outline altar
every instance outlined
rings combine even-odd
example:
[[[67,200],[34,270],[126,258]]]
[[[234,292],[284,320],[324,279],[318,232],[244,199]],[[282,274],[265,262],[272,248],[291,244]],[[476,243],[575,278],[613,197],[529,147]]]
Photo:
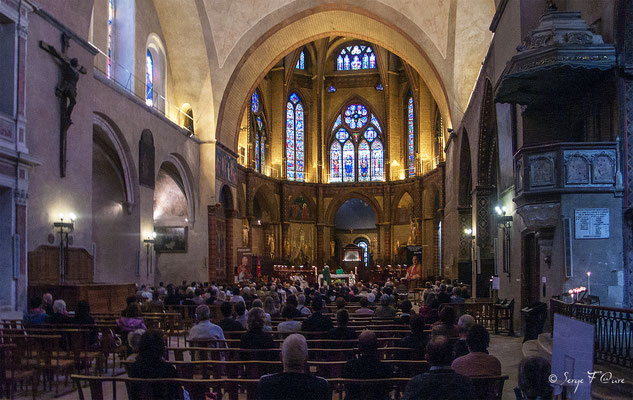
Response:
[[[331,281],[333,282],[338,279],[344,280],[347,283],[352,285],[356,283],[356,278],[355,274],[330,274]],[[323,274],[319,274],[318,279],[320,285],[324,284]]]

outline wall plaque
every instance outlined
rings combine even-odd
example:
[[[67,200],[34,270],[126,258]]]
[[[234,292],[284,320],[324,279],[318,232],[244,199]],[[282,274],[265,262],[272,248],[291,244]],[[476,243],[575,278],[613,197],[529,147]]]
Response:
[[[610,233],[609,210],[608,208],[588,208],[584,209],[575,209],[575,239],[602,239],[609,238]]]

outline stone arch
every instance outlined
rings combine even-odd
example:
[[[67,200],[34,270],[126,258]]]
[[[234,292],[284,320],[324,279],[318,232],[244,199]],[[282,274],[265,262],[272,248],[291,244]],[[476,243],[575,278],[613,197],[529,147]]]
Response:
[[[182,155],[175,153],[171,153],[161,165],[167,162],[174,166],[176,169],[180,178],[187,202],[188,218],[191,225],[195,222],[197,209],[196,204],[196,193],[194,183],[193,175],[187,162]]]
[[[401,205],[405,205],[402,203],[410,200],[411,204],[411,208],[410,212],[414,214],[416,205],[410,190],[408,189],[404,189],[395,195],[393,199],[391,210],[391,219],[392,223],[398,223],[403,224],[409,222],[404,219],[405,215],[399,215],[401,207]]]
[[[219,199],[219,203],[222,205],[225,210],[231,210],[235,209],[235,204],[233,199],[233,195],[229,186],[225,184],[226,185],[223,185],[220,191]]]
[[[380,205],[373,196],[369,196],[361,192],[357,191],[351,191],[335,198],[330,204],[327,209],[326,214],[325,221],[333,227],[336,214],[340,206],[350,199],[357,198],[363,200],[372,207],[374,212],[376,216],[376,224],[379,224],[383,219],[382,209]]]
[[[268,70],[291,51],[314,40],[334,35],[346,35],[369,41],[387,49],[401,58],[415,69],[425,80],[447,122],[447,127],[452,127],[449,97],[441,79],[440,75],[430,58],[440,62],[443,58],[424,32],[404,15],[377,2],[368,1],[358,5],[322,4],[294,13],[287,7],[283,7],[270,15],[267,20],[261,21],[252,28],[240,39],[227,59],[228,65],[235,65],[220,104],[218,116],[218,140],[232,149],[237,149],[237,140],[235,136],[239,129],[239,118],[246,106],[248,97]],[[274,21],[276,17],[281,19],[279,23],[271,27],[270,21]],[[416,40],[406,32],[415,32]],[[376,12],[387,14],[380,17]]]
[[[108,117],[104,114],[95,112],[93,118],[93,135],[99,135],[103,134],[104,138],[108,141],[112,149],[116,152],[121,168],[121,176],[125,193],[125,200],[124,207],[129,214],[137,197],[137,173],[129,146],[123,134],[115,123]]]
[[[436,224],[439,220],[439,211],[441,206],[440,201],[440,195],[438,187],[434,183],[424,189],[422,199],[422,214],[424,219],[432,218]]]
[[[253,200],[252,211],[254,217],[258,217],[255,213],[255,206],[256,202],[260,204],[258,205],[266,209],[261,211],[268,211],[270,215],[271,221],[266,222],[276,222],[280,221],[280,209],[279,205],[275,196],[276,192],[271,185],[263,184],[254,191]]]

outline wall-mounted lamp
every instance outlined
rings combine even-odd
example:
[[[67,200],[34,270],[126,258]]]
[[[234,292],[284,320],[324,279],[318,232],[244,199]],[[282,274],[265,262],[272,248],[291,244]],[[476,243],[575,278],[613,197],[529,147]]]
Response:
[[[495,208],[495,211],[497,215],[497,219],[498,223],[502,224],[508,228],[511,226],[513,220],[513,216],[506,216],[507,208],[504,206],[497,205]]]
[[[513,217],[506,215],[507,210],[506,206],[498,205],[494,208],[497,215],[497,222],[503,231],[503,242],[501,250],[502,259],[501,260],[503,272],[508,273],[508,276],[510,276],[511,237],[511,229],[513,221]],[[495,269],[497,269],[498,257],[495,261]]]
[[[68,245],[69,247],[68,239],[69,233],[74,232],[74,223],[76,219],[76,215],[72,212],[68,215],[70,223],[68,220],[64,221],[65,215],[62,213],[59,214],[59,221],[53,223],[54,229],[60,233],[59,263],[60,283],[64,283],[66,281],[68,266]]]
[[[146,247],[146,278],[149,280],[150,275],[153,263],[153,251],[149,251],[154,246],[157,235],[155,231],[154,231],[143,240]]]
[[[473,230],[470,228],[465,228],[464,231],[465,236],[469,237],[471,239],[475,238],[474,237]]]

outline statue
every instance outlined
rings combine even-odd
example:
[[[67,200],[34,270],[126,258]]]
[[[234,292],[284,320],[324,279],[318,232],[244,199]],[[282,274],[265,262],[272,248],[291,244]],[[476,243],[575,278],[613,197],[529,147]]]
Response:
[[[416,243],[417,239],[417,223],[413,220],[415,219],[411,218],[410,225],[410,235],[407,242],[407,245],[413,245]]]
[[[272,233],[268,235],[268,239],[267,242],[271,259],[274,258],[275,252],[275,243],[274,236]]]
[[[42,41],[39,42],[40,47],[52,55],[60,63],[61,73],[61,79],[55,89],[56,96],[60,98],[60,166],[60,176],[65,178],[66,172],[66,152],[67,132],[72,123],[71,116],[76,103],[77,93],[77,85],[79,80],[80,74],[87,74],[86,68],[80,65],[77,58],[70,59],[66,53],[69,46],[70,40],[69,36],[64,33],[61,38],[62,42],[62,53],[60,54],[53,46]]]
[[[248,246],[249,226],[247,218],[246,220],[245,218],[243,222],[242,233],[242,237],[243,247],[247,247]]]
[[[336,244],[334,240],[330,241],[330,247],[331,253],[331,257],[334,257],[335,255],[335,246]]]

